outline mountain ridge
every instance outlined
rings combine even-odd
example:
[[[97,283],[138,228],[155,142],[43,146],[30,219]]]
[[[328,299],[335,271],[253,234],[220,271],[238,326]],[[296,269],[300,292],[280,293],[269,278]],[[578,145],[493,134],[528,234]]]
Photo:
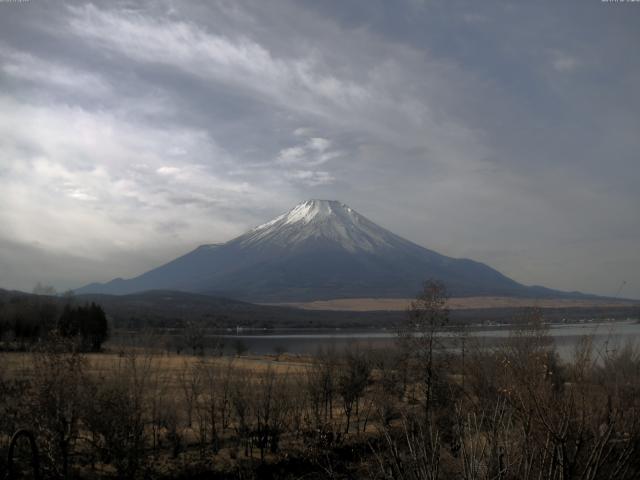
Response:
[[[517,282],[488,266],[470,259],[448,257],[409,241],[376,224],[350,207],[338,201],[313,199],[299,204],[290,210],[222,244],[202,245],[188,253],[132,279],[118,278],[104,284],[94,283],[77,290],[78,293],[97,293],[126,294],[148,290],[167,289],[217,295],[255,302],[324,300],[333,298],[372,297],[399,298],[416,295],[425,279],[437,279],[444,283],[453,296],[475,296],[494,295],[524,297],[584,296],[576,292],[562,292],[537,286],[528,287]]]

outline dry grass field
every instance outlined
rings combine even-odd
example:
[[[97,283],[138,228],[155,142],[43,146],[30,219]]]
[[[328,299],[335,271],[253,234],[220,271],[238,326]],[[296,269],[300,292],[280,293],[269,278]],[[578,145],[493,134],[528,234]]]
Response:
[[[0,352],[0,471],[9,465],[11,435],[22,428],[30,430],[37,442],[43,479],[112,478],[133,480],[151,478],[271,479],[482,480],[630,480],[640,478],[640,351],[633,346],[599,352],[587,336],[568,362],[559,357],[543,317],[536,311],[499,343],[487,349],[469,337],[456,338],[455,348],[442,342],[440,334],[449,317],[439,285],[433,285],[418,298],[392,348],[375,349],[352,346],[341,351],[323,350],[312,356],[277,355],[197,356],[168,353],[166,338],[129,332],[136,345],[104,344],[111,349],[98,354],[84,351],[81,337],[64,337],[56,330],[31,342],[6,344],[25,351]],[[21,471],[29,472],[29,457],[23,444],[18,456]]]
[[[174,380],[178,378],[185,369],[190,370],[195,366],[204,362],[208,365],[224,369],[230,365],[239,370],[262,374],[268,370],[280,374],[298,374],[304,372],[308,368],[312,361],[311,357],[292,355],[287,354],[279,355],[225,357],[207,357],[161,353],[150,353],[142,351],[129,351],[125,356],[115,353],[94,353],[85,355],[86,361],[86,372],[90,375],[102,375],[111,372],[131,354],[136,354],[136,362],[147,362],[154,370],[161,371],[166,378]],[[0,352],[0,361],[4,375],[9,378],[27,377],[32,374],[34,366],[34,354],[27,352]]]
[[[136,478],[141,474],[171,478],[205,470],[222,478],[262,478],[254,469],[283,461],[289,454],[308,455],[305,437],[311,435],[313,441],[326,442],[324,429],[337,438],[341,436],[347,416],[351,419],[347,431],[362,434],[374,433],[374,424],[362,419],[363,411],[345,414],[343,404],[337,399],[337,368],[341,358],[327,358],[322,365],[314,358],[284,354],[259,356],[198,356],[169,354],[155,350],[133,348],[122,351],[107,353],[53,353],[49,350],[28,352],[0,352],[0,391],[9,393],[0,400],[0,412],[10,413],[0,424],[0,451],[5,457],[11,433],[19,426],[26,426],[40,435],[47,462],[55,458],[57,463],[47,465],[46,476],[52,478],[66,477],[60,463],[65,455],[73,459],[72,476],[83,478]],[[324,382],[324,375],[329,375],[331,400],[307,397],[306,389]],[[59,446],[73,441],[73,455],[63,454]],[[363,409],[362,389],[354,401]],[[366,375],[373,379],[378,377],[368,364]],[[366,413],[371,415],[373,402],[369,398]],[[237,468],[247,468],[248,472],[237,474]],[[67,432],[58,437],[60,426]]]
[[[168,354],[148,349],[133,349],[108,353],[76,353],[42,345],[31,352],[0,352],[0,452],[5,458],[11,431],[27,427],[36,433],[45,478],[115,478],[326,479],[378,479],[433,480],[454,478],[462,480],[604,479],[617,470],[617,479],[632,480],[640,471],[640,410],[637,400],[640,389],[640,353],[632,349],[611,352],[602,365],[595,364],[587,341],[584,351],[568,364],[560,363],[544,328],[538,324],[530,329],[520,330],[494,351],[469,347],[463,357],[439,353],[427,328],[423,337],[411,337],[403,347],[388,351],[351,351],[307,357],[287,355],[215,357]],[[21,467],[28,473],[28,456],[21,455]]]
[[[506,297],[456,297],[448,299],[448,307],[452,310],[479,309],[508,308],[600,308],[640,305],[637,302],[627,300],[567,299],[537,299]],[[349,298],[307,302],[280,303],[271,305],[287,306],[309,310],[350,311],[402,311],[408,308],[413,299],[391,298]]]

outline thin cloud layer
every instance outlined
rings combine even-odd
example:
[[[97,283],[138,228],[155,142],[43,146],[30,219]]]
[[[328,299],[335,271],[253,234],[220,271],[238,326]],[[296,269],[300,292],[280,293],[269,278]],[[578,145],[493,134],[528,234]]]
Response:
[[[529,6],[487,1],[480,6],[426,2],[255,2],[165,2],[62,3],[0,3],[0,225],[0,287],[30,289],[39,280],[62,289],[137,274],[202,244],[225,241],[308,198],[337,198],[398,234],[446,254],[486,262],[522,283],[612,295],[623,280],[628,281],[622,295],[640,297],[638,155],[640,61],[629,53],[638,40],[636,5],[530,2]]]

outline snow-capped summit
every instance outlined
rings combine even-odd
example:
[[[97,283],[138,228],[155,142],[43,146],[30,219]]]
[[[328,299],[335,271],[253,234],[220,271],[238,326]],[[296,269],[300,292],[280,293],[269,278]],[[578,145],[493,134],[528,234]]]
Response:
[[[258,226],[253,230],[261,230],[270,227],[275,224],[282,224],[287,225],[301,222],[305,225],[315,219],[329,218],[332,215],[338,214],[341,210],[351,212],[352,210],[342,203],[332,200],[325,200],[311,199],[297,205],[287,212],[277,217],[270,221]]]
[[[334,200],[309,200],[295,206],[289,211],[223,244],[205,245],[164,265],[129,280],[118,279],[104,284],[92,284],[77,291],[81,293],[130,293],[158,289],[216,294],[244,300],[263,302],[301,301],[353,297],[413,297],[427,278],[443,281],[452,295],[541,296],[559,296],[563,293],[536,287],[525,287],[486,265],[470,260],[447,257],[404,239],[377,225],[348,206]]]
[[[298,222],[307,223],[311,221],[330,217],[333,215],[338,215],[353,212],[350,208],[344,204],[334,200],[326,200],[312,199],[297,205],[285,214],[278,217],[268,224],[281,219],[285,220],[285,224],[290,224]]]
[[[255,246],[268,244],[272,247],[296,248],[307,241],[324,241],[328,244],[354,252],[360,250],[371,252],[377,249],[390,248],[394,242],[400,240],[400,238],[372,222],[345,204],[332,200],[320,200],[312,199],[299,204],[287,212],[268,222],[263,224],[234,240],[244,246]]]

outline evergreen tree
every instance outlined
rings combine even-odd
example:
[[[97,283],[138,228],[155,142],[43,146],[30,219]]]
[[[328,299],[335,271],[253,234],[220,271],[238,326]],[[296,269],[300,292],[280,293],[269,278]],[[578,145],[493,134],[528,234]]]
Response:
[[[108,336],[108,325],[105,313],[102,307],[92,302],[88,310],[86,335],[83,335],[87,340],[92,351],[99,351],[102,345]]]
[[[98,305],[93,302],[89,305],[73,307],[68,304],[66,305],[58,321],[58,331],[63,337],[72,338],[77,337],[80,341],[83,350],[99,351],[102,345],[108,336],[108,324],[104,310]]]

